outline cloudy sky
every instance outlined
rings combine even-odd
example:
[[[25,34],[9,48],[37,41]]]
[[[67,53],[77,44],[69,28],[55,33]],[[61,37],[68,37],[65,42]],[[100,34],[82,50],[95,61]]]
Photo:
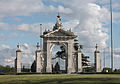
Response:
[[[83,45],[83,51],[85,55],[90,56],[90,59],[93,64],[94,53],[93,55],[95,44],[99,44],[99,49],[101,53],[102,65],[103,63],[103,50],[105,50],[106,62],[106,66],[110,68],[110,13],[109,0],[0,0],[0,64],[3,65],[14,65],[16,46],[19,43],[21,45],[22,53],[22,62],[26,64],[33,62],[35,56],[34,51],[35,53],[35,47],[37,42],[39,42],[39,24],[43,24],[42,29],[43,27],[43,30],[47,28],[48,29],[52,30],[53,27],[56,21],[56,16],[58,12],[60,13],[62,20],[63,25],[65,30],[72,28],[72,32],[73,30],[77,36],[78,34],[78,39],[80,44]],[[113,30],[114,50],[114,68],[120,68],[120,40],[119,35],[120,37],[120,0],[113,0]]]

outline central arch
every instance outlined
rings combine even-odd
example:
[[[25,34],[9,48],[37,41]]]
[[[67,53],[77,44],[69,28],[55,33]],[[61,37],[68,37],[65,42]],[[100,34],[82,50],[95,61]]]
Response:
[[[68,35],[66,39],[66,37],[54,37],[56,38],[52,37],[44,37],[43,40],[43,53],[44,57],[43,55],[44,59],[44,64],[43,69],[44,73],[52,73],[52,48],[56,45],[62,45],[65,49],[66,53],[65,51],[66,55],[66,70],[68,74],[74,72],[75,72],[74,59],[73,61],[74,57],[73,55],[74,53],[73,47],[75,46],[73,46],[74,42],[74,38],[69,38]]]
[[[61,71],[61,73],[67,73],[67,51],[69,50],[67,49],[67,43],[62,43],[62,42],[60,43],[60,42],[51,42],[50,51],[52,57],[52,61],[57,59],[56,58],[62,59],[61,60],[65,60],[64,68],[65,68],[65,70],[61,71],[61,68],[60,71]],[[64,59],[62,57],[56,57],[54,60],[52,55],[53,55],[52,53],[53,53],[53,49],[55,46],[60,46],[61,47],[62,45],[63,49],[65,49],[64,51],[65,51],[65,54],[64,54],[65,58]],[[52,66],[52,69],[56,67]],[[61,66],[60,62],[59,64]],[[56,63],[56,62],[55,62]],[[52,65],[53,65],[53,64]],[[63,66],[63,65],[62,65]],[[52,71],[53,71],[53,70]]]
[[[53,26],[53,30],[45,29],[46,30],[42,33],[44,34],[39,37],[43,38],[43,50],[44,64],[43,69],[45,73],[51,73],[52,71],[52,55],[51,57],[52,53],[52,49],[54,46],[55,45],[60,45],[64,46],[66,53],[66,69],[68,74],[70,74],[76,72],[77,68],[76,70],[75,65],[77,66],[77,64],[75,64],[74,59],[78,59],[77,58],[76,52],[77,52],[74,48],[74,44],[75,40],[77,37],[77,36],[73,34],[75,33],[70,30],[72,29],[66,30],[65,31],[63,25],[62,27],[61,18],[59,14],[56,19],[56,23],[54,27]],[[80,62],[80,69],[81,67],[81,60]],[[76,56],[74,56],[75,54]],[[81,57],[80,55],[79,57]]]

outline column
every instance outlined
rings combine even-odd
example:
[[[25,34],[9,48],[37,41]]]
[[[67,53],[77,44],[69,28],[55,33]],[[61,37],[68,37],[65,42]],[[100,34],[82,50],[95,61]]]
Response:
[[[47,39],[44,38],[43,41],[43,53],[42,51],[44,61],[43,62],[43,71],[42,69],[43,73],[46,73],[47,59]]]
[[[52,58],[50,50],[50,44],[51,44],[48,40],[47,42],[47,59],[46,72],[48,73],[52,73]]]
[[[73,69],[72,72],[75,73],[76,71],[76,58],[75,51],[72,56],[73,56],[73,67],[72,65]]]
[[[98,47],[96,43],[96,49],[94,53],[95,59],[94,58],[95,62],[95,72],[101,72],[102,71],[101,68],[101,62],[100,57],[100,53],[97,49]]]
[[[67,68],[67,73],[70,74],[73,72],[73,59],[72,52],[73,48],[72,50],[73,44],[74,43],[70,40],[68,43],[68,52],[67,63],[68,61]]]
[[[78,67],[77,71],[78,73],[82,72],[82,55],[81,51],[78,51],[77,60],[77,69]]]
[[[36,48],[37,46],[36,53],[36,72],[38,73],[42,73],[42,52],[41,52],[39,43],[37,43],[37,44]]]
[[[16,65],[15,63],[16,67],[16,73],[21,73],[21,54],[20,45],[19,44],[17,45],[18,49],[16,51]]]

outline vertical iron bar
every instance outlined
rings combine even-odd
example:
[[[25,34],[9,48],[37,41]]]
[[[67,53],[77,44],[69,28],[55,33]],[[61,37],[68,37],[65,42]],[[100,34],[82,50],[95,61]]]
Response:
[[[110,6],[111,18],[111,68],[113,71],[113,36],[112,33],[113,35],[112,23],[112,0],[110,0]]]
[[[40,36],[42,35],[42,24],[40,24]],[[42,41],[41,36],[40,38],[40,46],[42,50]]]
[[[105,67],[105,47],[104,49],[104,69]]]

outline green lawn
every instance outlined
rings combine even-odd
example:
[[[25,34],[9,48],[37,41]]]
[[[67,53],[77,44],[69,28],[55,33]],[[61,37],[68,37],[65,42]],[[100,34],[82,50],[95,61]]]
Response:
[[[55,75],[51,74],[53,75],[44,74],[46,75],[0,75],[0,84],[120,84],[120,74],[95,74],[85,75],[81,74],[80,76],[80,74],[76,75],[69,75],[65,74],[67,75],[61,74]]]

